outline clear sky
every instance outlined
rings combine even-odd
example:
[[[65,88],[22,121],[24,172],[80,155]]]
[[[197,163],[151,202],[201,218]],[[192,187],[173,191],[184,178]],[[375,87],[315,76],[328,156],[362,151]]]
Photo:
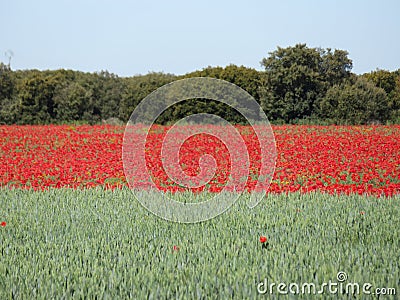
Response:
[[[293,46],[298,43],[305,43],[310,47],[318,47],[347,50],[353,62],[353,72],[359,74],[379,69],[394,71],[400,68],[400,0],[315,0],[303,1],[297,0],[232,1],[218,0],[187,1],[168,0],[162,1],[108,0],[0,0],[0,61],[7,62],[12,50],[11,69],[70,69],[91,72],[107,70],[120,76],[131,76],[137,74],[146,74],[150,71],[183,74],[209,66],[243,65],[261,70],[260,61],[278,47]]]

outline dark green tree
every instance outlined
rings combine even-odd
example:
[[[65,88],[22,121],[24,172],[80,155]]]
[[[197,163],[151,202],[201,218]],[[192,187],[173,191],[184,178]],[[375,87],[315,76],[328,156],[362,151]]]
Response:
[[[137,105],[147,96],[158,88],[177,79],[175,75],[170,74],[158,73],[150,73],[146,75],[135,76],[125,79],[124,85],[125,89],[121,96],[118,114],[119,119],[123,121],[123,122],[127,122]]]
[[[0,102],[4,99],[11,99],[13,96],[15,85],[15,80],[14,80],[12,72],[9,66],[4,64],[0,61]]]
[[[233,108],[223,103],[215,101],[211,99],[191,99],[177,104],[172,108],[169,109],[156,121],[162,123],[169,123],[183,118],[192,114],[206,113],[216,115],[232,123],[237,123],[246,124],[246,119],[237,111]],[[212,67],[210,66],[201,70],[186,74],[180,77],[181,79],[197,77],[209,77],[224,80],[240,87],[252,96],[259,104],[259,86],[262,74],[262,73],[254,69],[241,66],[237,66],[232,64],[225,67]],[[253,113],[259,114],[258,111]]]
[[[262,76],[262,72],[260,72],[254,69],[243,66],[237,66],[232,64],[225,67],[212,67],[210,66],[202,70],[189,73],[182,76],[182,78],[201,77],[209,77],[224,80],[234,84],[240,87],[246,91],[252,96],[253,96],[258,103],[260,98],[259,93],[259,88]]]
[[[269,57],[263,59],[261,63],[265,68],[265,73],[264,80],[261,85],[261,104],[268,117],[273,120],[280,120],[288,123],[292,121],[313,116],[315,103],[324,96],[328,88],[334,84],[338,84],[350,76],[350,72],[352,65],[351,60],[347,58],[347,52],[340,50],[331,51],[331,49],[309,48],[304,44],[298,44],[293,47],[282,48],[278,47],[276,51],[270,53]]]
[[[400,124],[400,72],[399,72],[396,78],[396,82],[395,87],[390,93],[388,96],[389,100],[388,108],[389,108],[391,112],[390,115],[390,120],[396,124]]]
[[[392,72],[385,70],[377,70],[372,72],[368,73],[362,75],[363,77],[372,82],[378,87],[379,87],[385,90],[385,91],[388,95],[393,91],[395,90],[396,86],[396,80],[398,76],[394,73],[396,72]]]
[[[14,95],[15,95],[15,79],[12,71],[9,66],[4,64],[0,61],[0,123],[11,124],[15,122],[16,114],[16,103]]]
[[[368,73],[361,75],[365,78],[373,83],[378,87],[384,89],[388,96],[388,108],[390,111],[390,120],[399,124],[400,120],[400,75],[397,70],[397,72],[392,72],[385,70],[379,70]]]
[[[335,85],[329,89],[324,98],[318,103],[320,111],[324,112],[324,118],[335,124],[359,124],[382,123],[386,122],[390,116],[390,110],[388,106],[388,98],[386,92],[381,88],[376,87],[375,85],[364,78],[358,77],[354,83],[349,82],[339,85]]]
[[[42,72],[35,72],[28,77],[22,80],[21,84],[19,86],[18,102],[19,118],[19,123],[26,124],[38,124],[51,122],[50,112],[53,106],[52,100],[53,92],[49,87],[47,83],[47,79]]]
[[[66,122],[83,120],[86,112],[86,114],[91,111],[92,106],[92,102],[91,93],[79,84],[75,82],[72,82],[67,85],[59,89],[55,94],[54,99],[56,118],[57,121]]]
[[[116,75],[108,72],[109,71],[102,71],[94,74],[92,78],[91,88],[94,107],[93,106],[94,112],[98,112],[100,119],[117,118],[118,116],[121,97],[125,90],[125,81],[120,78]]]
[[[337,49],[333,51],[329,48],[325,50],[321,48],[317,49],[320,53],[321,59],[321,63],[319,71],[322,80],[325,84],[326,90],[323,90],[324,93],[328,88],[334,85],[340,84],[350,78],[352,67],[352,60],[348,58],[348,52],[344,50]]]

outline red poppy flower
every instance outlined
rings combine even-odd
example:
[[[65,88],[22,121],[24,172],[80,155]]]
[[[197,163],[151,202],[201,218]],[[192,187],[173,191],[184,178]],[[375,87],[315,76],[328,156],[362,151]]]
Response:
[[[177,251],[176,252],[180,250],[180,248],[178,246],[174,245],[173,247],[173,251]]]
[[[263,243],[264,243],[268,240],[267,239],[265,236],[261,236],[260,238],[260,242]]]
[[[3,227],[4,227],[8,224],[4,221],[3,222],[2,221],[0,225]]]
[[[363,211],[361,211],[360,214],[363,215],[366,213]]]

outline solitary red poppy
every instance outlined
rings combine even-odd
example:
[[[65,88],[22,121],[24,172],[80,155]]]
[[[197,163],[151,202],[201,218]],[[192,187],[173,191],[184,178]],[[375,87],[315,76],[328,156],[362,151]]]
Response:
[[[260,238],[260,242],[263,243],[264,243],[268,240],[267,239],[265,236],[261,236]]]
[[[363,211],[361,211],[360,214],[363,215],[366,213]]]
[[[173,247],[173,251],[177,251],[176,252],[180,250],[180,248],[178,246],[174,245]]]
[[[0,225],[3,227],[4,227],[8,224],[4,221],[2,221]]]

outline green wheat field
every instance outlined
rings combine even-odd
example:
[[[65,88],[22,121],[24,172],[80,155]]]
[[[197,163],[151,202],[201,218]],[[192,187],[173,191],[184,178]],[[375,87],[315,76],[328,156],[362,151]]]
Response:
[[[4,189],[0,190],[1,216],[7,220],[7,225],[0,228],[0,299],[116,299],[121,298],[144,299],[233,299],[281,298],[276,289],[261,296],[257,288],[261,282],[276,283],[313,283],[318,286],[327,281],[337,282],[337,272],[345,272],[348,277],[346,282],[370,283],[372,295],[376,288],[395,288],[398,295],[386,295],[384,299],[396,299],[400,292],[400,196],[378,198],[362,196],[332,196],[320,193],[267,195],[256,208],[250,209],[245,205],[247,195],[242,195],[229,211],[209,221],[192,224],[183,224],[165,221],[144,209],[128,188],[109,190],[96,188],[83,190],[55,189],[39,192],[16,189]],[[326,299],[351,298],[339,290],[336,296],[327,292],[313,297]],[[310,295],[289,293],[285,297],[310,299]],[[260,244],[260,236],[267,236],[267,243]],[[189,194],[180,194],[181,198],[195,197]],[[365,299],[367,295],[359,294],[355,299]]]

